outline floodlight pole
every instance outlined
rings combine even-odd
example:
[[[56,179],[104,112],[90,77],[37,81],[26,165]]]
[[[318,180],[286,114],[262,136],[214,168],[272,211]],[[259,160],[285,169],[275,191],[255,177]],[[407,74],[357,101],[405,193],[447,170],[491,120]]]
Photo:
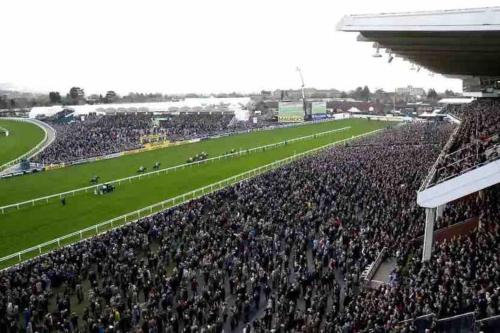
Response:
[[[304,117],[307,118],[307,105],[305,95],[305,85],[303,75],[301,69],[298,67],[296,67],[296,70],[299,74],[301,81],[301,92],[303,104]]]
[[[396,87],[394,92],[393,99],[393,113],[395,113],[396,109],[395,110],[396,104]]]

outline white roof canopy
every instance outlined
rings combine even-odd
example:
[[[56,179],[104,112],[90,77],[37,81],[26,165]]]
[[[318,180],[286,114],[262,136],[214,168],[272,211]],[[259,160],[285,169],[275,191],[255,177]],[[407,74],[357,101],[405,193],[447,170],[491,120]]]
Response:
[[[374,42],[374,47],[387,50],[387,52],[424,67],[434,72],[460,77],[467,76],[500,77],[500,11],[500,7],[436,11],[345,16],[337,25],[338,30],[349,32],[356,31],[360,33],[358,40]]]

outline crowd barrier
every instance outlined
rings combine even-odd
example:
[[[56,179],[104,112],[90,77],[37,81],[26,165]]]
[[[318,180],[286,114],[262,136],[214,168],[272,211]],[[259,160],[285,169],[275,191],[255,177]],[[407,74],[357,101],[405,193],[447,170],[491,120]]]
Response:
[[[34,257],[42,256],[45,252],[64,246],[67,246],[84,239],[92,237],[120,226],[135,222],[140,219],[154,214],[162,210],[169,209],[214,192],[277,168],[290,163],[303,157],[311,155],[328,148],[355,139],[374,134],[384,129],[379,129],[373,131],[354,136],[305,151],[242,173],[169,199],[160,202],[89,227],[29,248],[0,258],[0,265],[3,269]]]
[[[450,121],[456,124],[460,124],[461,123],[461,119],[457,117],[454,115],[448,113],[447,115],[446,113],[446,118]]]
[[[154,175],[164,174],[195,165],[214,161],[248,154],[259,151],[263,151],[267,149],[271,149],[291,143],[327,135],[332,133],[346,130],[352,128],[349,126],[322,132],[266,145],[237,151],[238,152],[218,156],[190,163],[186,163],[171,167],[148,172],[124,178],[107,181],[104,183],[118,186],[125,182],[130,182],[133,180],[137,180]],[[34,206],[38,203],[47,203],[52,199],[60,199],[67,196],[73,196],[76,194],[85,192],[93,191],[103,184],[95,184],[89,186],[54,194],[25,201],[11,204],[0,207],[0,211],[3,215],[10,210],[17,210],[27,206]]]
[[[470,312],[444,318],[439,318],[439,320],[435,314],[429,314],[399,322],[397,326],[402,327],[412,323],[416,329],[416,333],[425,333],[429,330],[438,333],[499,333],[500,331],[500,315],[493,316],[478,320],[475,312]]]
[[[478,332],[491,333],[499,333],[500,331],[500,315],[496,315],[498,316],[494,316],[487,318],[479,320],[476,323],[476,331]]]
[[[378,269],[382,263],[385,259],[387,251],[387,247],[384,247],[378,255],[376,259],[370,267],[364,280],[365,285],[369,286],[370,283]]]

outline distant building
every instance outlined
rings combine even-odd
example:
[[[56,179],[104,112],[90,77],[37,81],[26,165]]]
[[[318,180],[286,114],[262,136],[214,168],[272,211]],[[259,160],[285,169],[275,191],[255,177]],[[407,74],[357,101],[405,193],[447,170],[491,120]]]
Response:
[[[261,92],[261,96],[265,99],[271,98],[272,96],[272,92],[270,91],[262,90]]]
[[[286,90],[276,89],[278,90],[274,90],[272,94],[275,99],[282,100],[298,100],[302,98],[302,94],[300,90]]]
[[[69,92],[69,97],[71,98],[72,102],[73,103],[78,105],[85,104],[85,94],[83,89],[79,87],[72,87]]]
[[[308,88],[304,88],[305,98],[337,98],[341,96],[341,92],[335,89],[324,89]],[[293,90],[283,90],[277,89],[272,92],[272,98],[280,100],[298,100],[302,98],[302,91],[299,89]]]
[[[108,103],[113,103],[117,101],[118,99],[118,95],[113,91],[107,91],[106,95],[105,96],[105,102]]]
[[[395,91],[397,95],[415,97],[421,97],[426,95],[426,93],[424,89],[422,88],[414,87],[410,85],[406,86],[408,87],[396,88],[396,91]]]
[[[309,88],[305,88],[305,92],[306,98],[339,98],[341,94],[341,92],[335,89],[321,89]]]

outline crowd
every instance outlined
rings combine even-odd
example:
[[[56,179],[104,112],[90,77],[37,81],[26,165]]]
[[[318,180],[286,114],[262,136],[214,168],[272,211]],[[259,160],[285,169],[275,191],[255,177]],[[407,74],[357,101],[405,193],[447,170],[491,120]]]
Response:
[[[237,121],[233,114],[202,114],[181,114],[177,116],[171,116],[161,122],[161,125],[169,139],[173,141],[207,137],[231,133],[269,126],[269,123],[261,121],[255,124],[251,121]]]
[[[35,158],[36,161],[44,164],[69,162],[88,158],[116,153],[127,150],[139,148],[142,146],[140,140],[143,135],[153,134],[157,131],[152,125],[151,116],[143,114],[119,114],[102,116],[90,115],[86,116],[84,121],[78,120],[68,124],[55,123],[51,123],[57,133],[55,141]]]
[[[360,274],[385,247],[402,262],[411,257],[413,239],[423,233],[424,211],[416,206],[415,192],[452,131],[452,126],[418,123],[396,127],[301,160],[228,188],[99,236],[53,252],[0,274],[0,332],[73,332],[78,330],[84,332],[232,332],[388,332],[401,320],[432,309],[446,315],[476,306],[485,296],[488,300],[485,313],[495,313],[498,254],[491,250],[498,238],[491,229],[476,238],[445,246],[435,254],[429,265],[422,266],[417,259],[409,262],[410,275],[398,274],[396,286],[371,292],[360,287]],[[460,304],[468,295],[478,296],[470,305]],[[442,269],[442,278],[436,279],[430,273]],[[468,269],[454,275],[464,264]],[[452,260],[458,255],[463,263]]]
[[[444,208],[443,214],[436,219],[435,228],[438,229],[444,228],[458,222],[466,221],[467,219],[479,216],[481,209],[481,199],[478,193],[474,193],[470,195],[454,201],[447,204]]]
[[[422,263],[419,255],[422,250],[419,242],[409,246],[414,254],[407,257],[407,262],[400,266],[396,274],[397,283],[393,285],[386,285],[376,290],[365,290],[350,304],[346,313],[353,315],[355,324],[360,327],[383,325],[386,331],[394,331],[409,332],[408,327],[413,325],[412,319],[402,326],[400,322],[423,315],[432,314],[438,318],[448,317],[469,312],[475,312],[476,319],[488,317],[500,314],[500,270],[500,257],[498,250],[500,243],[500,187],[487,189],[480,200],[480,227],[474,232],[448,240],[436,245],[431,258],[428,262]]]
[[[270,125],[265,122],[254,123],[249,121],[236,121],[233,114],[184,114],[172,116],[160,122],[161,126],[154,126],[151,114],[137,114],[95,115],[87,115],[84,120],[77,119],[70,123],[62,123],[48,118],[47,120],[57,132],[55,141],[35,158],[34,161],[46,164],[71,162],[94,157],[102,156],[143,147],[145,143],[168,140],[173,141],[193,139],[219,135],[268,126]]]
[[[437,166],[436,182],[455,176],[480,164],[489,161],[497,159],[500,155],[500,99],[478,99],[469,104],[457,105],[448,106],[447,112],[452,114],[461,119],[462,122],[451,146],[444,157]]]

